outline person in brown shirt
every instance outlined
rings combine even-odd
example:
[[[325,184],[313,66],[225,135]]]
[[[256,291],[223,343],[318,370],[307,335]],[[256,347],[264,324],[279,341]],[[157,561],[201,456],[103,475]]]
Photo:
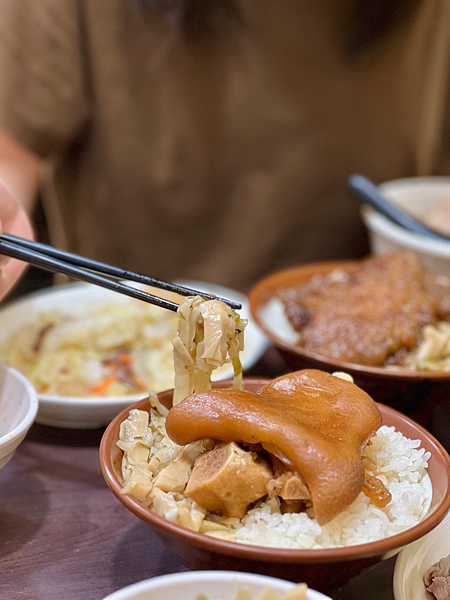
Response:
[[[0,0],[0,177],[11,195],[30,210],[39,188],[46,211],[53,245],[166,280],[185,277],[244,287],[276,268],[309,261],[358,257],[367,253],[368,245],[357,202],[346,190],[347,176],[358,171],[379,182],[401,177],[447,173],[449,149],[445,138],[450,0],[208,0]]]

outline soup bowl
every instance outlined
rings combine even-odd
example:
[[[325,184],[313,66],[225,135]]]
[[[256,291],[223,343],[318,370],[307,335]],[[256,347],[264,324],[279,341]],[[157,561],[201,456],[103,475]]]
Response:
[[[408,230],[398,225],[382,214],[367,205],[362,205],[361,214],[368,231],[371,248],[374,253],[408,250],[415,252],[424,264],[437,273],[448,276],[450,272],[450,240],[429,237]],[[393,203],[426,225],[433,227],[440,225],[443,229],[440,233],[449,236],[448,228],[449,220],[448,206],[450,190],[450,177],[438,176],[436,177],[416,177],[399,179],[383,183],[379,187],[381,192]]]
[[[38,410],[38,401],[34,389],[25,377],[15,370],[0,363],[0,469],[8,463],[23,440],[34,421]]]

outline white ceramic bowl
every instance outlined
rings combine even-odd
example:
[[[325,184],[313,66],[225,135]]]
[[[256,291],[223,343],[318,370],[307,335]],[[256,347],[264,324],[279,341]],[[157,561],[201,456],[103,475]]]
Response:
[[[434,529],[429,533],[415,542],[405,547],[398,555],[395,566],[393,582],[395,600],[429,600],[433,597],[426,590],[423,582],[423,578],[428,569],[450,553],[450,512],[445,519]]]
[[[377,211],[368,206],[363,205],[361,209],[362,217],[368,229],[372,253],[390,252],[400,250],[409,250],[415,252],[425,265],[437,273],[450,276],[450,241],[429,238],[425,236],[411,232],[397,225]],[[417,177],[394,180],[379,185],[380,190],[396,204],[414,216],[424,218],[444,199],[450,195],[450,177]]]
[[[195,600],[199,594],[203,594],[210,600],[216,600],[220,597],[226,600],[230,600],[237,587],[249,587],[253,594],[260,593],[264,587],[269,585],[279,594],[290,590],[295,584],[284,580],[260,575],[230,571],[194,571],[192,572],[180,573],[161,576],[134,584],[108,595],[104,600]],[[307,600],[332,600],[327,596],[308,588]]]
[[[22,441],[31,425],[35,419],[38,408],[38,401],[33,387],[24,376],[7,366],[0,364],[0,468],[4,467],[12,457],[17,447]]]
[[[77,282],[40,291],[10,303],[0,310],[0,343],[4,342],[16,331],[22,327],[35,321],[40,314],[54,310],[66,314],[83,315],[94,307],[107,303],[123,304],[131,301],[127,296],[90,284]],[[114,417],[125,408],[148,395],[144,393],[114,397],[101,396],[79,397],[60,396],[38,393],[39,409],[36,421],[41,424],[56,427],[78,429],[95,429],[108,425]],[[245,348],[241,357],[244,370],[250,368],[264,352],[269,342],[257,326],[249,321],[245,336]],[[243,308],[239,312],[243,318],[251,318],[246,296],[230,289],[204,282],[185,280],[183,284],[189,287],[218,295],[242,303]],[[233,375],[231,365],[222,369],[217,379],[226,379]],[[168,387],[174,387],[172,382]]]

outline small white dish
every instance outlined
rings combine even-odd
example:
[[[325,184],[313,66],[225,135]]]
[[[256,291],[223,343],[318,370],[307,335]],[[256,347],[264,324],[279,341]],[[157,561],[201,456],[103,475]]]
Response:
[[[10,337],[15,331],[37,319],[40,314],[55,310],[63,314],[83,315],[97,305],[108,303],[122,304],[131,301],[128,297],[91,284],[76,282],[47,289],[30,294],[5,306],[0,311],[0,344]],[[146,392],[114,397],[101,396],[78,397],[43,394],[38,392],[39,406],[36,422],[55,427],[77,429],[95,429],[108,425],[115,416],[128,406],[147,396]],[[187,280],[182,283],[189,287],[218,295],[242,303],[242,308],[239,312],[243,318],[250,319],[245,334],[245,349],[241,356],[243,368],[248,369],[261,357],[268,345],[268,340],[252,322],[246,296],[230,289],[205,282]],[[229,378],[232,374],[231,366],[222,368],[216,376],[216,380]]]
[[[249,587],[254,595],[260,593],[265,586],[271,586],[273,590],[279,594],[290,590],[296,584],[283,580],[261,575],[231,571],[195,571],[165,575],[146,580],[126,587],[107,596],[102,600],[195,600],[201,594],[205,595],[209,600],[216,600],[220,597],[224,600],[231,600],[234,592],[241,587]],[[307,600],[332,600],[327,596],[308,588],[307,595]]]
[[[361,207],[362,217],[368,229],[372,253],[391,252],[401,250],[407,250],[415,252],[426,266],[439,274],[450,276],[450,240],[435,239],[411,232],[398,225],[371,207],[365,205]],[[394,203],[420,220],[426,221],[426,217],[443,201],[450,195],[450,177],[416,177],[395,180],[383,183],[379,187],[383,194]]]
[[[28,430],[35,419],[38,408],[38,400],[34,389],[25,377],[13,369],[0,363],[0,469],[6,465],[13,456],[15,451],[24,438]]]
[[[431,600],[432,595],[427,592],[423,580],[426,571],[443,558],[450,554],[450,512],[439,525],[428,534],[402,549],[397,558],[394,571],[393,586],[395,600]]]

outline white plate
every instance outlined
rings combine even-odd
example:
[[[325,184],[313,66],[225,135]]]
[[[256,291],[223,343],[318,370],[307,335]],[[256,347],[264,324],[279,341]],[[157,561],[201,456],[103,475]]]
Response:
[[[0,344],[23,326],[32,323],[42,313],[56,310],[64,314],[83,315],[96,304],[113,303],[120,304],[131,301],[128,297],[91,284],[77,282],[43,290],[29,295],[7,305],[0,311]],[[114,417],[126,407],[141,399],[147,397],[145,393],[116,397],[68,397],[42,394],[38,393],[39,409],[36,422],[50,426],[67,428],[94,429],[108,425]],[[261,357],[269,343],[267,339],[253,323],[249,321],[245,334],[245,349],[241,356],[242,363],[244,370],[250,368]],[[182,283],[189,287],[218,295],[241,303],[243,307],[239,312],[243,318],[251,319],[246,296],[228,288],[204,282],[186,280]],[[232,366],[222,369],[217,379],[224,379],[232,376]]]
[[[259,594],[265,586],[271,586],[278,594],[285,593],[294,587],[293,583],[281,579],[254,574],[229,571],[195,571],[165,575],[146,580],[126,587],[107,596],[103,600],[195,600],[199,594],[204,594],[210,600],[216,600],[220,597],[226,600],[230,600],[237,587],[249,587],[253,594]],[[313,590],[307,590],[307,600],[331,600],[329,597]]]
[[[393,580],[394,594],[395,600],[431,600],[432,596],[426,590],[423,581],[423,577],[427,570],[443,558],[450,554],[450,512],[446,517],[438,526],[425,536],[402,549],[398,556],[396,561]]]

